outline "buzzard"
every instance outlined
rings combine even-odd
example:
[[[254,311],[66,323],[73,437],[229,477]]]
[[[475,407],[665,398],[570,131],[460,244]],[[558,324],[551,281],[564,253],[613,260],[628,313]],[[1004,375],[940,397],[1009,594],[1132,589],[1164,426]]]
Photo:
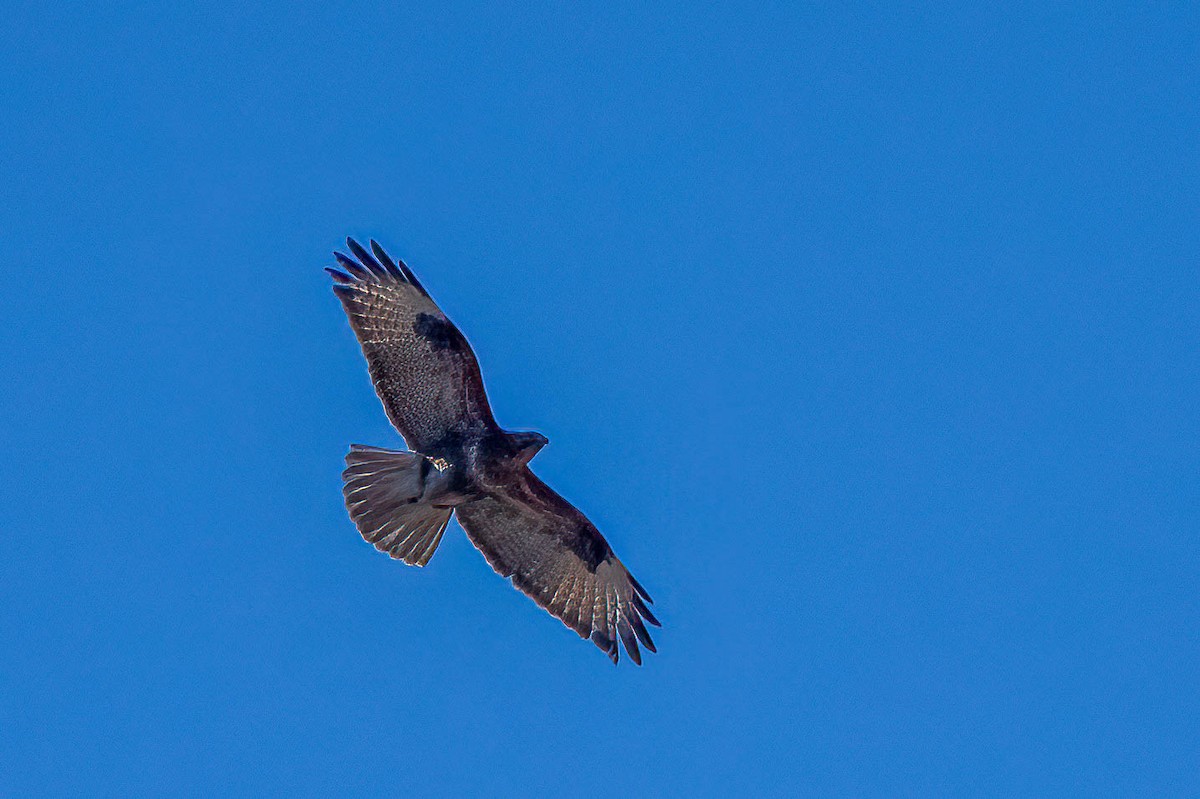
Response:
[[[353,257],[334,252],[340,268],[326,268],[369,365],[371,378],[388,418],[413,451],[397,451],[355,444],[347,455],[343,491],[349,515],[366,541],[409,565],[425,566],[433,555],[453,514],[495,571],[582,637],[590,640],[616,663],[619,659],[618,640],[634,663],[641,664],[639,645],[656,652],[645,623],[661,626],[647,606],[653,602],[589,519],[532,473],[528,462],[549,440],[538,432],[507,432],[496,423],[487,400],[478,362],[464,335],[441,311],[404,261],[393,261],[373,239],[370,253],[352,238],[346,240]]]

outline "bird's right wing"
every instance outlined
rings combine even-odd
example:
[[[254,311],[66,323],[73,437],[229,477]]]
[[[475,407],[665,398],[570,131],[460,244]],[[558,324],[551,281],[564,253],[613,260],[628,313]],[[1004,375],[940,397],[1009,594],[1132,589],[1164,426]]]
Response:
[[[619,659],[618,639],[634,662],[642,664],[638,641],[650,651],[656,651],[644,624],[659,624],[647,606],[652,600],[612,551],[607,542],[585,516],[525,468],[517,482],[502,493],[495,493],[457,506],[454,512],[471,540],[501,577],[511,577],[513,585],[582,637],[589,639],[615,662]]]
[[[372,380],[390,421],[405,439],[410,449],[421,451],[453,432],[495,427],[476,358],[464,336],[436,305],[404,262],[394,262],[375,241],[370,241],[374,256],[351,238],[346,241],[356,259],[335,252],[341,269],[326,269],[336,282],[333,289],[341,301],[368,363]]]

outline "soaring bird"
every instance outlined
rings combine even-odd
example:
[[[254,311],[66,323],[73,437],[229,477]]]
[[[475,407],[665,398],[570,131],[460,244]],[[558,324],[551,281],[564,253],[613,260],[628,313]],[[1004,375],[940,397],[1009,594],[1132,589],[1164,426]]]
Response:
[[[464,335],[442,312],[404,261],[392,260],[373,239],[370,253],[352,238],[346,240],[353,257],[334,252],[339,268],[326,268],[366,358],[373,383],[388,418],[412,451],[399,451],[354,444],[347,455],[342,487],[349,514],[365,541],[409,565],[424,567],[433,555],[453,514],[493,569],[553,616],[606,653],[615,664],[619,659],[618,640],[634,663],[642,664],[639,645],[656,652],[645,624],[661,626],[647,606],[653,602],[588,518],[537,477],[527,464],[549,440],[538,432],[510,432],[498,426],[487,400],[478,362]]]

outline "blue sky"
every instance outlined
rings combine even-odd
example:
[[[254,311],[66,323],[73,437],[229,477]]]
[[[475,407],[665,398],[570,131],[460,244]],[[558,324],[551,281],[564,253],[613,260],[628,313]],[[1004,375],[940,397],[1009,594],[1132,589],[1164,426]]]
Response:
[[[548,794],[897,796],[1198,794],[1200,742],[1197,355],[1200,350],[1200,153],[1197,142],[1199,16],[1182,4],[1152,8],[947,5],[909,9],[785,4],[448,6],[417,11],[399,4],[136,4],[11,8],[0,36],[0,242],[6,262],[0,479],[0,792],[7,795]],[[595,521],[658,602],[660,655],[619,669],[496,577],[455,525],[425,571],[390,562],[361,541],[341,506],[339,473],[350,442],[397,447],[323,268],[346,235],[375,238],[408,262],[477,349],[499,421],[549,435],[535,470]]]

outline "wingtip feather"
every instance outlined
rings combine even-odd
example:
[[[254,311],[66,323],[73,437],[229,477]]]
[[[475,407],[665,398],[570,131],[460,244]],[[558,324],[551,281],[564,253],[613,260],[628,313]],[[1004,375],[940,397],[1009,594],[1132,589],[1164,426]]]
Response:
[[[377,259],[392,277],[405,282],[407,279],[394,262],[378,242],[372,238],[369,242],[371,250]]]
[[[339,265],[349,273],[359,280],[370,281],[374,279],[372,272],[348,256],[336,250],[333,254]]]
[[[652,625],[656,627],[661,627],[662,625],[645,604],[641,597],[635,594],[632,598],[632,602],[639,615]]]
[[[634,663],[638,665],[642,665],[642,660],[636,637],[633,631],[632,626],[627,619],[622,618],[618,625],[618,631],[625,648],[626,652]]]
[[[658,652],[653,642],[640,617],[636,614],[630,614],[630,623],[637,638],[644,647],[654,654]]]
[[[332,287],[335,294],[344,302],[351,303],[355,303],[354,308],[358,307],[357,298],[358,300],[358,293],[352,285],[338,283]]]
[[[350,250],[366,270],[370,272],[376,278],[385,280],[389,278],[389,273],[364,247],[351,237],[347,237],[346,243]]]
[[[650,596],[632,574],[628,574],[628,578],[632,586],[639,595],[649,604],[654,604],[653,600]]]

